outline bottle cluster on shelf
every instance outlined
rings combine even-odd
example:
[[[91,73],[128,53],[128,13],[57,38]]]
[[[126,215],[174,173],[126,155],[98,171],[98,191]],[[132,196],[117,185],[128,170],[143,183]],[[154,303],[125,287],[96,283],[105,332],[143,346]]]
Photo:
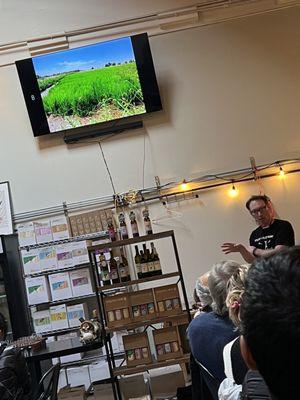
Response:
[[[118,218],[119,226],[120,240],[128,239],[132,234],[132,237],[140,237],[140,229],[137,220],[136,214],[134,211],[130,211],[128,216],[130,223],[130,230],[128,229],[128,225],[126,222],[126,216],[124,212],[119,213]],[[151,221],[149,215],[149,211],[147,207],[142,211],[144,230],[146,235],[149,235],[153,233]],[[115,228],[113,219],[112,218],[108,220],[108,233],[111,241],[116,241],[118,236]]]
[[[99,281],[99,285],[107,286],[108,285],[130,281],[131,279],[128,262],[123,249],[120,248],[120,256],[114,256],[112,250],[107,249],[96,251],[96,260],[98,268],[100,283]]]
[[[162,270],[159,256],[153,242],[150,243],[151,251],[146,247],[146,243],[143,244],[143,250],[139,250],[138,245],[135,245],[135,265],[138,278],[141,279],[162,274]]]

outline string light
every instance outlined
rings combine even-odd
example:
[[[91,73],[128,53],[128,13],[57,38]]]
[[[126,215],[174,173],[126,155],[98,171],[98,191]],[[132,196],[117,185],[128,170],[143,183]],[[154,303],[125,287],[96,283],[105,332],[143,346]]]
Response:
[[[234,182],[232,182],[232,186],[229,190],[228,193],[229,197],[234,198],[238,196],[238,188],[237,190],[234,184]]]
[[[279,176],[280,178],[284,178],[285,176],[285,172],[281,166],[279,168]]]
[[[180,187],[182,191],[186,191],[188,189],[188,185],[185,179],[184,179],[181,184]]]

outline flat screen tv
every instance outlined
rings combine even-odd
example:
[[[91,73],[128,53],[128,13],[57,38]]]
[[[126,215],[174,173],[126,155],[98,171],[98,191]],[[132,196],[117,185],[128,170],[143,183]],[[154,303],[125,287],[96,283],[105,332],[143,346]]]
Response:
[[[16,61],[16,65],[34,135],[39,136],[63,131],[82,132],[89,131],[90,127],[101,130],[106,127],[120,125],[137,118],[133,117],[162,109],[147,33],[132,36],[66,50],[22,60]]]

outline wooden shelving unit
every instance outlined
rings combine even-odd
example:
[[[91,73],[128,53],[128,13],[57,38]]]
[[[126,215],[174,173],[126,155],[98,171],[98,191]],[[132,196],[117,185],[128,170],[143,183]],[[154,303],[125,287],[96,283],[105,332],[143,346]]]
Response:
[[[99,309],[102,316],[102,322],[108,335],[104,335],[109,339],[105,343],[107,358],[115,400],[122,400],[119,385],[118,376],[123,375],[130,375],[146,371],[150,369],[158,368],[176,364],[186,364],[189,360],[189,354],[185,354],[180,357],[174,358],[164,361],[154,361],[147,364],[135,366],[126,366],[116,367],[109,333],[124,330],[134,330],[141,327],[147,328],[156,324],[165,322],[174,325],[178,324],[184,320],[188,322],[191,320],[187,295],[184,283],[181,266],[175,239],[174,232],[171,230],[169,231],[143,236],[91,246],[88,247],[90,261],[93,268],[93,274],[94,282],[100,282],[99,273],[96,258],[96,252],[108,248],[115,248],[168,238],[172,240],[173,249],[176,261],[176,271],[169,273],[154,276],[141,279],[137,279],[127,282],[121,282],[116,284],[98,287],[97,296]],[[151,318],[125,324],[118,327],[108,327],[105,313],[104,296],[114,295],[118,290],[135,289],[138,285],[148,283],[154,281],[161,281],[170,278],[178,278],[176,284],[180,284],[184,302],[185,310],[179,311],[177,315]]]

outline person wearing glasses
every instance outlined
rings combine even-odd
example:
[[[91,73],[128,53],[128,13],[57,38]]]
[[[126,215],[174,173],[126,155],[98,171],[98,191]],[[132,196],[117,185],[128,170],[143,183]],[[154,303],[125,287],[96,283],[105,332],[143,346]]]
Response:
[[[287,248],[295,245],[294,231],[290,222],[274,218],[274,212],[270,198],[265,195],[252,195],[246,203],[246,207],[259,226],[251,233],[249,241],[251,246],[246,246],[242,244],[229,242],[225,243],[221,246],[223,253],[228,254],[234,252],[239,252],[246,262],[250,263],[257,257],[266,257],[274,254]]]

